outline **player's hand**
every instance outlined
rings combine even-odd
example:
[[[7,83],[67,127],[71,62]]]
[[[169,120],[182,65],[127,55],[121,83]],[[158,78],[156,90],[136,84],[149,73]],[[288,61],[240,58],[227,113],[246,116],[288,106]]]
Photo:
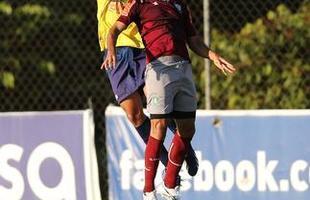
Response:
[[[223,58],[214,52],[210,50],[209,52],[209,56],[210,60],[212,60],[216,67],[220,69],[224,75],[231,74],[232,74],[236,71],[235,67]]]
[[[116,54],[114,53],[110,53],[112,52],[108,51],[107,55],[104,61],[101,66],[101,70],[110,70],[114,68],[115,68],[116,64]]]

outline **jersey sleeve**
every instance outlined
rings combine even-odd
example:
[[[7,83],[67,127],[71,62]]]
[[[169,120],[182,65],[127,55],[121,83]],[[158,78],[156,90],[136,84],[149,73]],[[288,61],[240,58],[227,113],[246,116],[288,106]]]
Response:
[[[129,0],[128,4],[126,5],[121,14],[118,20],[116,21],[119,21],[127,25],[128,26],[131,22],[135,22],[138,16],[138,2],[135,0]]]
[[[98,7],[97,12],[97,19],[100,20],[101,16],[104,11],[108,7],[109,1],[107,0],[97,0],[97,9]]]
[[[187,34],[187,38],[194,36],[198,35],[197,34],[197,33],[192,21],[192,17],[191,12],[188,6],[185,5],[184,14],[185,26]]]

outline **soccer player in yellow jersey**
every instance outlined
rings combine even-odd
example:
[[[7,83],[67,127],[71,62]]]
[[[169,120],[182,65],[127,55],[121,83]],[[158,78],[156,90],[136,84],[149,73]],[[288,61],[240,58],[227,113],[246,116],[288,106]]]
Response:
[[[112,70],[112,66],[108,67],[106,71],[112,87],[116,99],[122,108],[126,113],[128,119],[134,126],[145,143],[147,143],[150,135],[150,120],[143,112],[143,101],[142,103],[144,80],[144,76],[146,64],[146,58],[143,43],[141,37],[135,24],[131,23],[128,28],[119,35],[116,45],[117,49],[116,48],[117,65]],[[98,8],[97,16],[98,20],[98,29],[99,41],[101,49],[105,58],[107,51],[107,36],[110,29],[118,19],[126,5],[127,1],[117,0],[97,0]],[[188,173],[192,176],[196,175],[198,168],[198,162],[193,148],[190,146],[189,152],[185,160],[187,164]],[[162,147],[160,160],[166,167],[168,158],[166,147]],[[175,134],[176,128],[175,123],[171,122],[168,126]]]
[[[103,51],[107,48],[106,38],[108,34],[109,30],[119,17],[126,4],[125,1],[119,0],[97,0],[98,10],[97,15],[98,23],[98,27],[99,41],[102,52]],[[141,37],[135,24],[130,24],[128,28],[119,36],[116,47],[117,46],[127,47],[131,47],[136,48],[141,50],[145,48],[144,47]]]

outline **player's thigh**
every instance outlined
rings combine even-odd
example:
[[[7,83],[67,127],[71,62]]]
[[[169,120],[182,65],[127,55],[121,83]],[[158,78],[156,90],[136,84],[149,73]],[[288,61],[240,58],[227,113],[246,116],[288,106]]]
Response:
[[[181,137],[188,138],[192,138],[194,136],[195,130],[195,118],[188,118],[186,119],[175,119],[178,131]]]
[[[182,137],[188,138],[192,138],[195,132],[195,122],[196,112],[197,106],[196,91],[192,82],[190,81],[184,81],[182,82],[183,86],[180,90],[176,95],[174,99],[174,107],[173,116],[176,121],[178,131]]]
[[[181,66],[183,72],[183,76],[181,80],[180,82],[179,80],[179,89],[174,99],[174,111],[189,112],[195,112],[197,108],[197,101],[195,84],[192,78],[192,72],[191,65],[189,64],[185,64]]]
[[[169,117],[173,110],[173,101],[176,89],[174,88],[176,87],[175,82],[171,82],[169,78],[169,74],[166,72],[164,73],[161,71],[167,67],[163,65],[159,65],[155,67],[150,67],[150,65],[146,68],[145,87],[145,92],[147,100],[147,111],[151,114],[151,118],[162,118]]]
[[[129,47],[119,47],[117,50],[117,59],[118,61],[114,69],[107,70],[107,74],[112,87],[113,92],[117,101],[119,104],[122,102],[135,92],[139,90],[140,88],[144,86],[144,77],[145,65],[143,61],[145,57],[142,50]]]
[[[177,127],[180,135],[183,137],[187,138],[191,138],[194,136],[195,130],[195,123],[197,104],[196,90],[194,82],[192,78],[192,69],[190,64],[185,64],[181,66],[184,73],[184,75],[182,80],[180,83],[180,88],[174,99],[174,117],[176,120]]]
[[[143,105],[142,98],[139,92],[140,91],[136,91],[121,102],[120,101],[120,105],[124,111],[125,111],[128,118],[134,125],[136,127],[140,125],[144,122],[145,118],[145,116],[143,112]]]

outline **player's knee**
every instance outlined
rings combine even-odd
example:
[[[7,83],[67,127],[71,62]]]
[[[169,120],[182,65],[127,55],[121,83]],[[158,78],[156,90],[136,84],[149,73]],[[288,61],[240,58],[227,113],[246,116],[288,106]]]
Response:
[[[166,133],[168,122],[166,119],[153,119],[151,120],[152,128],[152,136],[156,136],[158,138],[164,138]]]
[[[165,119],[161,119],[157,120],[151,120],[153,121],[152,126],[152,128],[156,130],[165,130],[167,129],[168,121]]]
[[[195,125],[190,123],[186,124],[184,124],[180,129],[179,127],[179,132],[182,137],[191,138],[194,136],[196,129],[195,130]]]
[[[127,113],[127,117],[130,122],[136,127],[140,126],[144,121],[145,120],[145,116],[143,112],[144,111],[139,112],[141,111],[134,113]]]

